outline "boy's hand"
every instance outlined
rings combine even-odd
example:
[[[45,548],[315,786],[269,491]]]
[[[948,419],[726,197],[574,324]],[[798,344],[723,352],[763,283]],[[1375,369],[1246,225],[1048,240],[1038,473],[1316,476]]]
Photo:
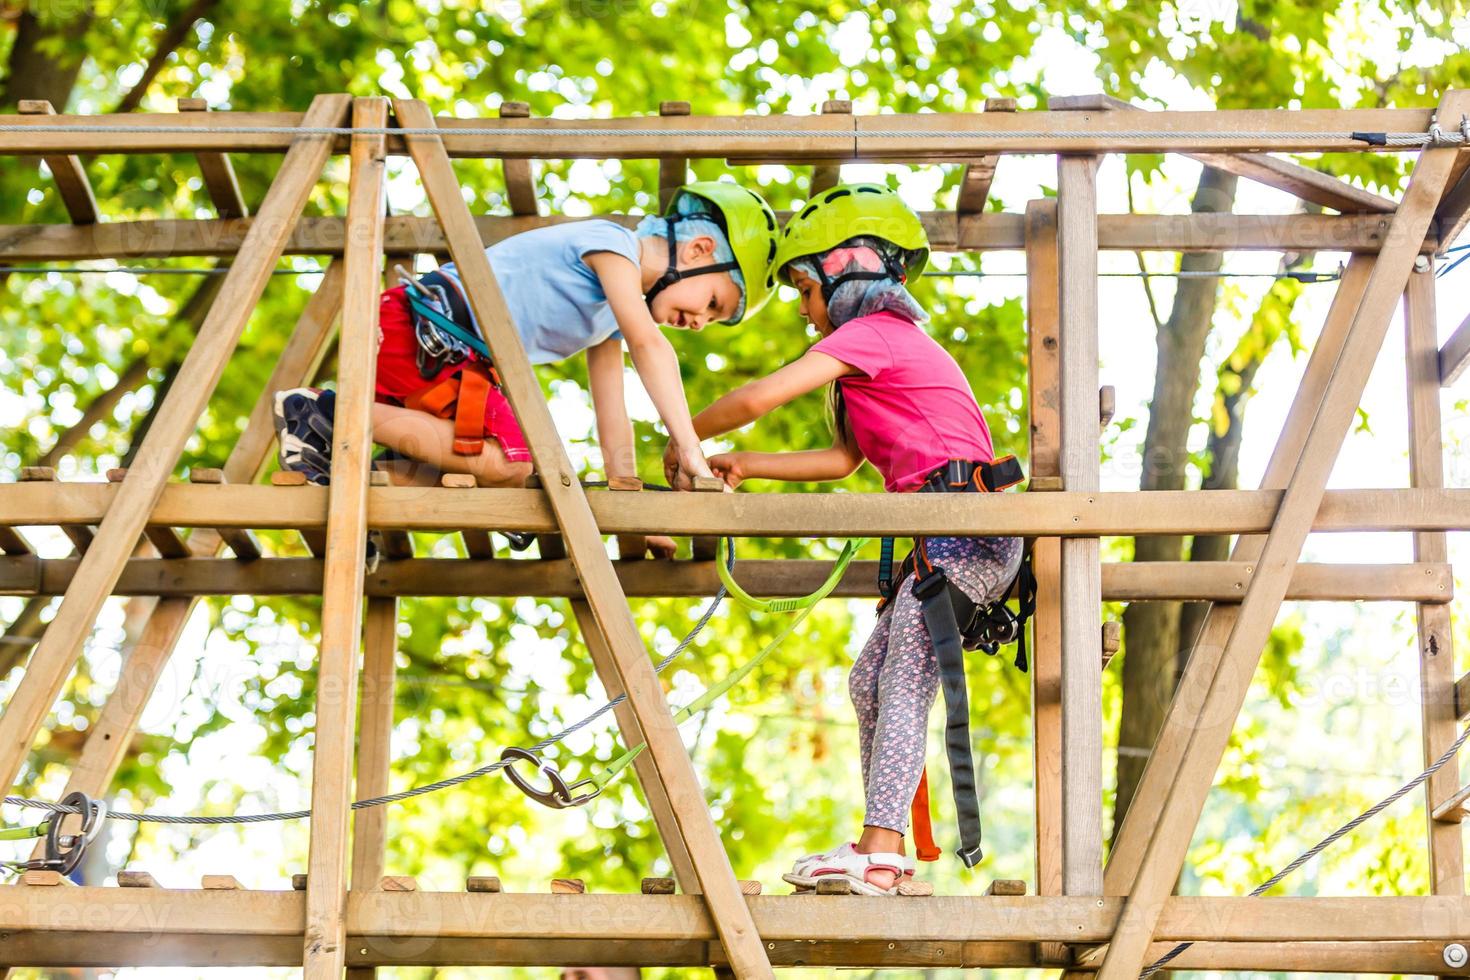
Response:
[[[663,470],[669,487],[674,487],[675,478],[678,468],[679,453],[676,443],[671,439],[666,445],[663,455]]]
[[[677,549],[676,543],[672,537],[661,535],[651,535],[646,538],[646,546],[655,559],[673,559]]]
[[[745,468],[746,461],[744,452],[732,452],[717,455],[709,458],[708,463],[714,474],[725,481],[726,485],[732,489],[738,487],[747,475]]]

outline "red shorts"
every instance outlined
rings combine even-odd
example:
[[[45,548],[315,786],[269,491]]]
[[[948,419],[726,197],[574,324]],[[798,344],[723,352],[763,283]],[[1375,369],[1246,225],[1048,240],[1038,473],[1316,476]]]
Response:
[[[381,295],[379,320],[380,338],[376,370],[376,400],[388,404],[402,405],[415,393],[453,375],[460,369],[456,366],[447,366],[431,379],[424,379],[417,367],[418,344],[415,337],[405,287],[400,286],[386,291]],[[496,439],[508,460],[514,462],[531,461],[531,455],[524,435],[505,396],[499,388],[492,388],[487,399],[484,417],[484,435]]]

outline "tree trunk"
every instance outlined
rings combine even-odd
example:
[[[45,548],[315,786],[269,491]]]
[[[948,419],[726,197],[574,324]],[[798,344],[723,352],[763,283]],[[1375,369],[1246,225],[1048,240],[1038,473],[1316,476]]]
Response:
[[[1158,336],[1155,385],[1142,454],[1141,490],[1176,490],[1184,488],[1188,458],[1187,437],[1194,420],[1193,408],[1205,346],[1216,305],[1218,278],[1180,278],[1169,318]],[[1130,604],[1124,615],[1123,699],[1119,738],[1117,791],[1113,827],[1121,824],[1173,694],[1179,637],[1179,602],[1139,602]],[[1193,213],[1231,211],[1238,179],[1210,168],[1203,169],[1192,204]],[[1178,536],[1136,537],[1134,561],[1178,561],[1182,553],[1182,538]],[[1183,254],[1180,269],[1189,272],[1219,272],[1223,257],[1220,252]]]
[[[57,112],[64,112],[85,56],[84,38],[93,20],[92,5],[80,4],[74,16],[58,22],[48,18],[44,24],[28,6],[20,15],[3,85],[0,89],[0,109],[14,109],[22,99],[43,99],[51,102]],[[47,49],[54,46],[62,54],[53,56]]]

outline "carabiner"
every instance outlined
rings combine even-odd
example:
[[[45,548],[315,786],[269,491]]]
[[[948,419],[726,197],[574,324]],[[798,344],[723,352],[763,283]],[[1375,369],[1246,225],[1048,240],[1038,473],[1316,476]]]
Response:
[[[554,809],[563,809],[582,805],[601,794],[601,787],[592,792],[574,796],[573,792],[578,788],[594,783],[590,777],[568,785],[555,764],[543,760],[532,751],[517,747],[507,747],[501,754],[500,760],[507,763],[504,772],[514,785],[530,798],[544,806]],[[549,789],[542,789],[533,785],[518,772],[514,764],[519,761],[529,762],[548,779]]]

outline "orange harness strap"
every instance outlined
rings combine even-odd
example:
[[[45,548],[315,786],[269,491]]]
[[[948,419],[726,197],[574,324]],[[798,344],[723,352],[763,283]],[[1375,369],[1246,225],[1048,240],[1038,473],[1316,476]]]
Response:
[[[942,852],[934,840],[929,797],[926,767],[921,776],[911,807],[911,818],[912,836],[917,858],[922,861],[933,862],[939,859]]]
[[[466,363],[462,370],[414,393],[404,400],[407,408],[425,412],[440,418],[454,418],[454,451],[456,455],[475,456],[483,450],[486,405],[494,382],[489,369],[477,363]]]

